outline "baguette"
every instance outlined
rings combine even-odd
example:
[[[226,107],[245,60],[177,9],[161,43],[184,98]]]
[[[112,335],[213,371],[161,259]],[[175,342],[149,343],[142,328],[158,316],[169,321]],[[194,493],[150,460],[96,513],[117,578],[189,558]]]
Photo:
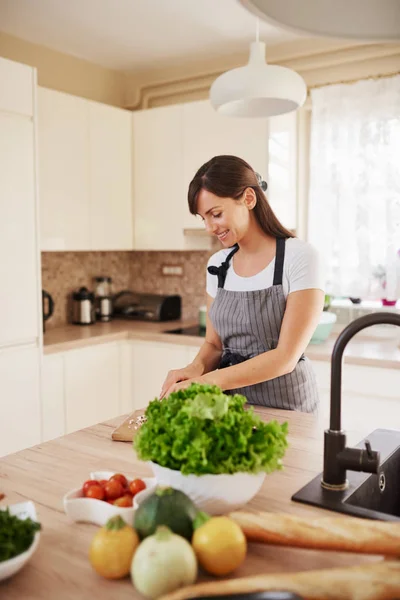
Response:
[[[308,519],[286,514],[261,512],[251,513],[236,511],[229,515],[241,528],[249,541],[261,542],[280,545],[305,548],[381,555],[395,557],[400,555],[400,522],[385,522],[349,517],[324,517]]]
[[[225,580],[189,586],[163,596],[158,600],[187,600],[201,597],[267,591],[289,591],[297,594],[306,600],[392,600],[400,598],[400,562],[383,562],[348,568],[330,569],[290,573],[285,573],[262,575],[251,577]]]

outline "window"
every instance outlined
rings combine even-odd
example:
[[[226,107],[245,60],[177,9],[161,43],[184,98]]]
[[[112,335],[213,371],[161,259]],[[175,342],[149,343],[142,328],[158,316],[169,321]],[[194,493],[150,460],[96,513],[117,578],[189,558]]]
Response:
[[[310,178],[308,216],[308,238],[323,254],[327,269],[327,291],[339,295],[369,298],[385,298],[395,300],[400,297],[400,76],[385,79],[360,81],[355,84],[329,86],[312,91],[311,143],[310,148]]]

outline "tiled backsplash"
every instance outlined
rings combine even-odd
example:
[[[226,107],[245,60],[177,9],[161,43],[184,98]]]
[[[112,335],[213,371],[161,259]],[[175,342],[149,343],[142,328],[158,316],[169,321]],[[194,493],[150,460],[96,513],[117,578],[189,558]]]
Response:
[[[55,303],[54,315],[46,323],[46,329],[64,325],[69,322],[68,309],[71,292],[83,286],[93,290],[95,276],[108,276],[112,278],[113,294],[125,288],[143,292],[166,294],[178,294],[182,296],[182,310],[184,318],[197,318],[199,306],[205,303],[206,297],[205,285],[207,261],[211,251],[161,252],[139,251],[111,252],[43,252],[41,256],[42,264],[42,287],[52,296]],[[162,264],[183,265],[183,276],[166,276],[161,273]]]

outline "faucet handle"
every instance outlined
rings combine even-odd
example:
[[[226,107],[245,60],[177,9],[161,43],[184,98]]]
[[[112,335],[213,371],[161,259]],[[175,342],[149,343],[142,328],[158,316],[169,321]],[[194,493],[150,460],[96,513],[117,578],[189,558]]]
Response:
[[[373,452],[371,446],[371,445],[368,439],[366,440],[365,441],[365,446],[367,453],[368,458],[370,459],[374,458]]]

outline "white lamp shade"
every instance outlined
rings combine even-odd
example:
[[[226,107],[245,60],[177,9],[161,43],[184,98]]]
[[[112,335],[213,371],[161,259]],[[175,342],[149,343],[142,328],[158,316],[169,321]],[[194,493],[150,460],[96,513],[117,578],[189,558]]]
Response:
[[[251,46],[250,59],[248,65],[228,71],[217,78],[213,83],[210,90],[210,100],[213,107],[221,114],[228,116],[254,118],[271,117],[290,112],[296,110],[304,104],[307,94],[307,87],[301,76],[294,71],[284,67],[275,65],[267,65],[264,58],[265,54],[265,44],[261,42],[253,42]]]
[[[362,41],[379,41],[388,42],[400,40],[400,0],[239,0],[243,5],[259,17],[273,25],[295,32],[315,35],[319,37],[329,37],[351,39]]]

